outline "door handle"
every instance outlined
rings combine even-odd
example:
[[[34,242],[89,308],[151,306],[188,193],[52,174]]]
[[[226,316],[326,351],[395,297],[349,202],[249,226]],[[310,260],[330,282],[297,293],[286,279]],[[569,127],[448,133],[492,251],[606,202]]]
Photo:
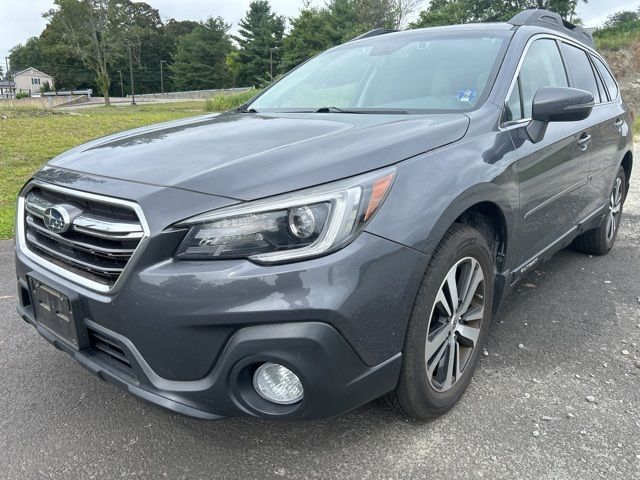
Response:
[[[591,135],[586,132],[582,134],[577,142],[580,149],[582,150],[586,150],[588,146],[588,144],[591,140]]]

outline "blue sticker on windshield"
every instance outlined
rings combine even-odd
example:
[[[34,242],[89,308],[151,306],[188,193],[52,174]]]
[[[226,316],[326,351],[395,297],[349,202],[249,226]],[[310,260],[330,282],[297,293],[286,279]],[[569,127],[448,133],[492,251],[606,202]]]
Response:
[[[473,89],[468,89],[466,90],[460,90],[458,93],[458,101],[460,102],[469,103],[473,102],[476,98],[477,94],[477,90]]]

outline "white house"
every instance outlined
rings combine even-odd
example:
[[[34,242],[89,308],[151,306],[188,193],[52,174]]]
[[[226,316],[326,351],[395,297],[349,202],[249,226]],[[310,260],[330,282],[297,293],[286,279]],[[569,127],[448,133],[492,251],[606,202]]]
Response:
[[[54,88],[54,80],[51,76],[32,67],[28,68],[12,74],[16,92],[23,92],[33,94],[40,93],[42,86],[45,82],[48,83],[51,88]]]

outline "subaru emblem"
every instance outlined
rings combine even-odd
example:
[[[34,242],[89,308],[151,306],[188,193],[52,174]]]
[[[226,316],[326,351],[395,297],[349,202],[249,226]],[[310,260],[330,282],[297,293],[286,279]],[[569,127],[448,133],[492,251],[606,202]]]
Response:
[[[43,218],[45,226],[51,232],[60,234],[65,232],[71,227],[71,221],[69,213],[62,205],[56,205],[45,209]]]

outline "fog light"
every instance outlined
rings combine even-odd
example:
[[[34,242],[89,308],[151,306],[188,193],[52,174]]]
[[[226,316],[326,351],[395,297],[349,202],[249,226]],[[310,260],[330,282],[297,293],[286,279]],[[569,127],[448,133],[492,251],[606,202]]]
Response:
[[[273,363],[265,363],[258,368],[255,373],[253,379],[254,387],[260,396],[267,400],[278,404],[289,405],[299,402],[303,396],[303,388],[299,379],[292,371],[281,365]]]

